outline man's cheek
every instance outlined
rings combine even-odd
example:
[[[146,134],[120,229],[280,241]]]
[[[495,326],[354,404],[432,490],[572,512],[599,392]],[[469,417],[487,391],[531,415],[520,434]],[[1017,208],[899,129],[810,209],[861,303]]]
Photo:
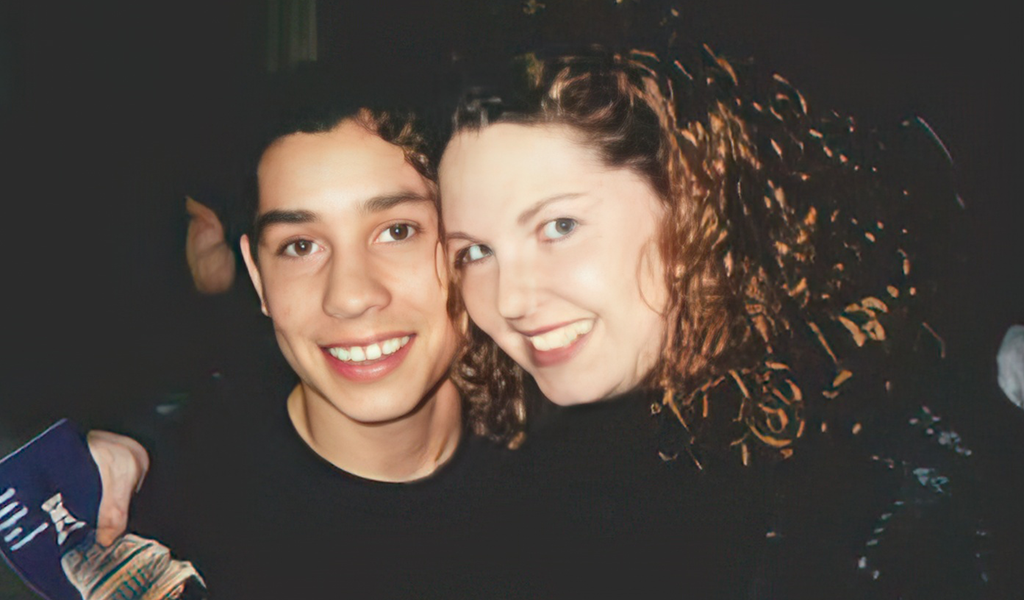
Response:
[[[267,308],[270,316],[279,327],[282,326],[287,327],[295,315],[296,309],[289,294],[276,290],[268,290],[265,294]],[[313,303],[314,297],[308,295],[308,301]]]

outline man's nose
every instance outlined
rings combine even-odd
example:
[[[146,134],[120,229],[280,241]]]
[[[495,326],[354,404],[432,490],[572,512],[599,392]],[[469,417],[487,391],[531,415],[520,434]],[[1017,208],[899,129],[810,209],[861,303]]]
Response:
[[[391,300],[390,292],[379,276],[379,271],[366,256],[349,255],[336,257],[332,262],[324,295],[323,308],[325,313],[340,318],[355,318],[375,309],[384,308]]]

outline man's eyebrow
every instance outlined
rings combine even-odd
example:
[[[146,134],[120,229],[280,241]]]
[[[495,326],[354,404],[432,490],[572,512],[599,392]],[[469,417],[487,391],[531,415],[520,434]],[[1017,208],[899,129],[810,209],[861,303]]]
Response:
[[[522,212],[517,218],[517,225],[524,226],[541,210],[549,204],[564,200],[573,199],[582,196],[582,193],[565,193],[563,194],[558,194],[541,199],[530,207]]]
[[[258,216],[253,227],[254,233],[256,240],[260,240],[265,229],[276,224],[299,224],[316,222],[320,219],[316,214],[310,211],[300,210],[291,211],[281,210],[272,210]]]
[[[320,218],[315,212],[303,210],[272,210],[260,215],[256,220],[254,226],[254,233],[257,240],[261,239],[263,231],[274,224],[299,224],[319,222]],[[360,211],[367,214],[385,211],[401,204],[411,202],[433,202],[433,198],[415,193],[404,193],[400,194],[377,196],[365,200],[359,207]]]
[[[402,194],[386,195],[373,197],[363,202],[360,207],[360,211],[367,214],[385,211],[401,204],[412,202],[429,202],[433,203],[433,198],[419,194],[413,193],[400,193]]]

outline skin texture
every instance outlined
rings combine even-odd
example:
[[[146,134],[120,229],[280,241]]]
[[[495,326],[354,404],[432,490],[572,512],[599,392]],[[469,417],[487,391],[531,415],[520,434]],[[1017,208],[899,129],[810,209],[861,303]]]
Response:
[[[149,468],[149,457],[144,447],[133,439],[114,433],[103,431],[89,431],[87,438],[88,446],[100,473],[102,492],[98,513],[96,536],[97,542],[104,546],[109,546],[126,530],[130,502],[133,495],[139,488]]]
[[[219,294],[228,291],[234,282],[235,274],[235,258],[225,239],[224,229],[218,217],[210,208],[190,197],[186,197],[186,210],[190,217],[186,240],[186,259],[197,291],[206,294]]]
[[[596,401],[634,388],[655,364],[665,332],[663,312],[667,296],[660,257],[654,243],[664,210],[660,199],[643,178],[628,169],[606,167],[592,150],[578,142],[574,130],[564,126],[500,124],[457,134],[446,149],[440,168],[441,193],[449,256],[461,274],[461,290],[469,313],[474,322],[535,378],[542,392],[555,403],[566,405]],[[560,349],[539,351],[527,338],[566,325],[583,333]]]
[[[328,133],[288,135],[272,144],[264,154],[258,169],[260,218],[270,214],[290,216],[291,222],[275,222],[265,227],[258,245],[259,263],[251,256],[247,237],[241,243],[243,257],[266,314],[272,319],[281,351],[301,380],[289,400],[289,412],[298,431],[312,448],[338,467],[370,479],[404,481],[427,475],[455,449],[460,429],[459,398],[447,374],[458,339],[447,315],[443,255],[438,240],[438,220],[429,184],[406,162],[403,152],[349,119]],[[360,346],[398,337],[409,337],[409,342],[382,373],[369,366],[358,373],[345,372],[343,362],[327,353],[327,348]]]

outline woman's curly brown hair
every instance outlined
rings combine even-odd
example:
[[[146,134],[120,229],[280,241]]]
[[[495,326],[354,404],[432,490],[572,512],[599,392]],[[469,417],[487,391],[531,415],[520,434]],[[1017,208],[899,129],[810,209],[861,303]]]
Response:
[[[891,356],[917,349],[922,329],[942,341],[922,319],[924,296],[935,298],[936,274],[927,265],[943,264],[942,253],[921,231],[947,221],[954,190],[933,133],[921,119],[909,120],[893,135],[859,128],[853,119],[834,112],[813,114],[802,94],[777,74],[764,82],[747,70],[739,70],[706,47],[685,47],[663,59],[642,50],[621,54],[601,50],[550,58],[526,57],[518,61],[521,84],[503,96],[477,91],[467,95],[455,116],[455,131],[501,122],[568,126],[611,167],[626,167],[643,176],[660,197],[668,213],[657,241],[670,294],[662,356],[641,384],[664,393],[654,412],[667,408],[695,440],[741,449],[744,462],[757,447],[785,457],[809,425],[824,430],[829,403],[850,389],[854,371],[863,387],[869,379],[887,382],[898,375],[878,353]],[[452,274],[451,315],[466,334],[466,344],[455,361],[454,377],[468,403],[470,420],[480,432],[518,444],[523,438],[531,408],[524,391],[524,372],[469,320],[457,295],[458,272]]]
[[[525,81],[520,92],[500,101],[477,92],[467,97],[455,115],[455,130],[483,127],[495,122],[567,126],[610,167],[625,167],[645,177],[668,211],[657,244],[666,268],[665,281],[671,296],[665,314],[668,329],[659,361],[645,379],[644,386],[665,389],[675,411],[690,404],[686,397],[704,381],[742,361],[745,346],[760,345],[752,336],[741,298],[729,282],[729,266],[720,259],[727,236],[722,220],[739,179],[731,173],[738,160],[756,164],[756,155],[743,124],[724,101],[705,103],[706,110],[680,114],[676,82],[658,72],[664,69],[652,55],[636,52],[627,55],[597,51],[589,54],[543,59],[530,55],[518,61]],[[453,316],[466,332],[467,342],[456,360],[454,376],[470,405],[472,422],[480,424],[481,432],[507,439],[513,446],[522,439],[529,408],[524,397],[523,370],[468,319],[453,289]],[[702,78],[729,77],[729,70],[712,60],[703,64]],[[677,75],[688,75],[677,63]],[[451,278],[457,288],[458,272]]]

